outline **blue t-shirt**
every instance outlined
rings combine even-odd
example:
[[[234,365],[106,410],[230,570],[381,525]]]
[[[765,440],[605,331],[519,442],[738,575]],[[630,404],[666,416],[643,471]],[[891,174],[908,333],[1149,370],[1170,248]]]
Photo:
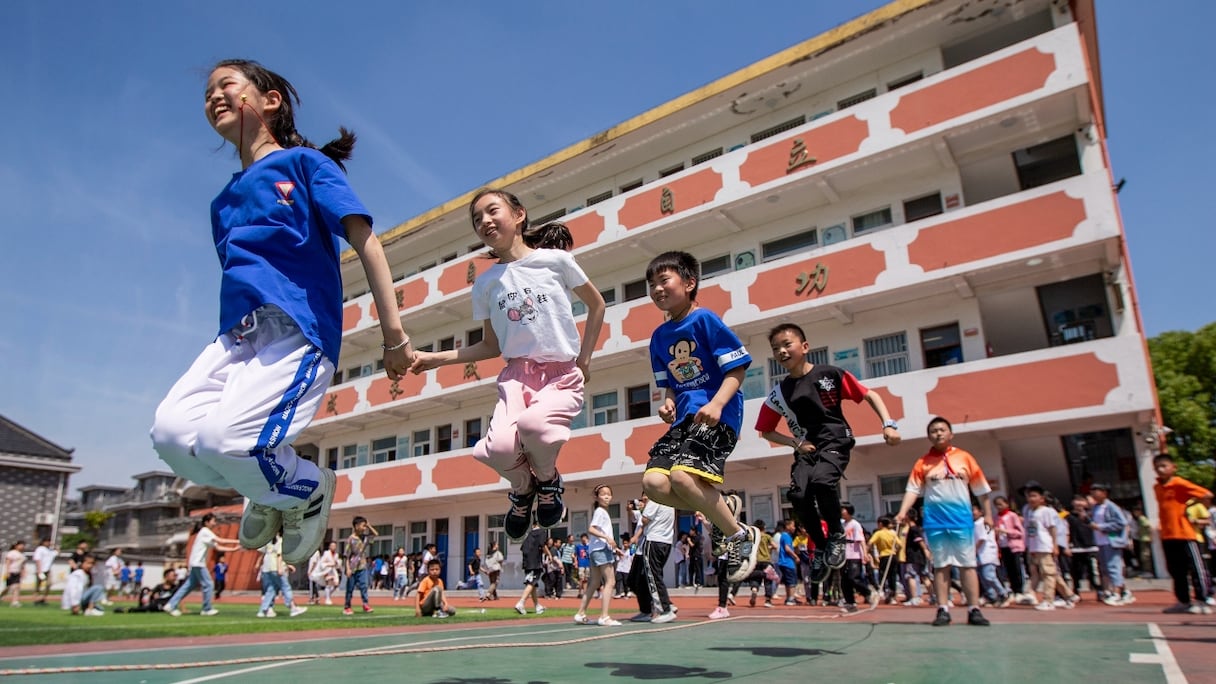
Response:
[[[588,544],[579,544],[575,546],[575,556],[577,560],[577,566],[581,568],[590,568]]]
[[[787,532],[783,531],[776,535],[775,540],[778,546],[775,564],[781,567],[796,568],[796,561],[795,557],[787,552],[787,548],[792,549],[793,545],[791,536]]]
[[[711,400],[722,384],[726,372],[751,365],[751,358],[743,344],[715,313],[707,309],[697,308],[678,321],[668,321],[659,326],[651,337],[650,356],[657,388],[670,388],[675,395],[676,409],[675,424],[679,424],[685,417],[693,415]],[[720,423],[731,427],[736,434],[740,433],[743,411],[743,395],[739,390],[722,410]]]
[[[216,581],[224,581],[226,577],[226,572],[228,568],[227,564],[224,562],[217,562],[214,567],[214,573]]]
[[[342,284],[339,263],[339,237],[346,238],[341,219],[355,214],[371,222],[371,217],[348,185],[344,172],[324,154],[303,146],[273,152],[236,174],[211,204],[213,238],[222,269],[220,300],[220,335],[236,327],[244,316],[263,305],[274,304],[294,320],[308,340],[319,347],[325,356],[336,362],[339,356],[342,328]]]

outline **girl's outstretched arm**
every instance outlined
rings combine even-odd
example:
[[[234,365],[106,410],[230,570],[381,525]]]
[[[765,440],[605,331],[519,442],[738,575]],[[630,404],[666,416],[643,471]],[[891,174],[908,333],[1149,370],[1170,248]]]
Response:
[[[588,382],[590,378],[589,366],[592,354],[596,346],[603,322],[606,306],[603,297],[590,280],[574,289],[575,293],[586,306],[588,311],[577,363],[584,376],[584,382]]]
[[[413,362],[409,369],[415,375],[437,367],[450,364],[475,362],[496,357],[501,354],[500,345],[491,323],[488,319],[483,322],[483,338],[480,342],[466,346],[458,350],[450,350],[439,352],[416,352]]]
[[[389,265],[381,244],[366,219],[358,215],[350,215],[342,219],[348,241],[360,258],[376,305],[382,330],[384,351],[383,357],[385,370],[390,379],[397,380],[411,367],[414,355],[409,338],[402,327]]]

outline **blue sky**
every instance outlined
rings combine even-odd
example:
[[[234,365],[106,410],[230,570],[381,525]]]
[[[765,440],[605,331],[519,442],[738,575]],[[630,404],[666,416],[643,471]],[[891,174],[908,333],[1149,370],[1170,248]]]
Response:
[[[239,165],[203,119],[202,86],[211,63],[226,57],[254,58],[285,75],[302,93],[299,130],[323,143],[343,124],[361,135],[349,168],[351,181],[383,231],[450,198],[884,4],[877,1],[778,0],[760,5],[731,0],[580,2],[237,2],[183,3],[8,0],[0,3],[0,74],[7,89],[0,184],[6,236],[0,254],[0,413],[63,446],[75,448],[75,461],[85,469],[70,484],[131,485],[130,475],[162,467],[147,436],[155,406],[217,328],[219,269],[210,239],[207,205]],[[1100,0],[1097,18],[1114,177],[1128,180],[1119,197],[1147,331],[1192,330],[1216,319],[1216,308],[1206,304],[1216,227],[1202,208],[1215,186],[1212,135],[1187,123],[1210,120],[1214,104],[1207,77],[1216,60],[1209,29],[1216,21],[1216,2],[1169,2],[1169,11],[1151,11],[1135,0]]]

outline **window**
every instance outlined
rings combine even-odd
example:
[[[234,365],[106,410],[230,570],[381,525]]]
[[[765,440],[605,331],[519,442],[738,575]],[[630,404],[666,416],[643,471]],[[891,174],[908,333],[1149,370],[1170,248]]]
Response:
[[[475,244],[469,245],[467,249],[467,253],[474,253],[487,247],[481,242]]]
[[[339,470],[339,449],[335,447],[327,449],[326,456],[326,466],[332,470]]]
[[[382,463],[396,460],[397,456],[397,440],[396,435],[384,438],[373,440],[371,446],[373,463]]]
[[[624,301],[630,301],[646,297],[649,291],[648,285],[645,279],[643,279],[627,283],[623,287]]]
[[[892,224],[892,213],[890,207],[886,207],[879,210],[851,217],[854,236],[868,231]]]
[[[923,79],[923,71],[918,71],[913,74],[899,78],[886,84],[888,92],[901,88]]]
[[[940,191],[928,195],[905,201],[903,205],[905,217],[905,222],[910,222],[942,214],[943,210]]]
[[[395,551],[393,547],[393,535],[394,529],[393,525],[383,521],[372,525],[380,535],[371,540],[368,558],[382,555],[389,558]]]
[[[899,511],[906,489],[908,478],[907,474],[880,476],[879,480],[880,484],[881,512],[885,515],[895,515]]]
[[[597,426],[618,422],[618,398],[616,390],[608,393],[597,394],[592,396],[592,423]]]
[[[963,358],[958,322],[920,330],[922,348],[923,348],[926,368],[930,368],[959,363],[963,362]]]
[[[731,255],[727,254],[701,261],[701,277],[703,280],[719,274],[730,272],[732,269]]]
[[[723,148],[720,147],[706,152],[693,157],[691,161],[692,166],[698,165],[723,155]]]
[[[1026,190],[1080,174],[1081,168],[1075,140],[1071,134],[1061,138],[1012,152],[1021,189]]]
[[[357,445],[344,445],[342,448],[342,456],[341,465],[342,469],[347,469],[356,467],[357,463]]]
[[[818,245],[818,238],[817,229],[812,229],[761,244],[762,254],[762,260],[767,261],[797,252],[813,248]]]
[[[334,373],[331,379],[331,385],[337,385],[342,383],[344,374],[342,370],[338,368]]]
[[[680,163],[659,171],[659,177],[661,178],[670,176],[680,172],[684,170],[684,163]]]
[[[615,287],[610,287],[600,291],[600,293],[604,300],[607,306],[611,306],[617,303],[616,291]]]
[[[414,347],[417,351],[434,352],[434,343],[429,343],[421,346]]]
[[[753,364],[746,369],[745,377],[741,385],[744,400],[749,400],[763,397],[767,395],[769,387],[765,380],[765,367],[759,364]]]
[[[630,387],[626,389],[627,399],[628,404],[627,409],[627,416],[629,420],[649,417],[651,414],[650,389],[649,385]]]
[[[480,417],[474,419],[466,420],[464,424],[465,432],[465,444],[466,448],[471,448],[481,439],[482,433],[482,421]]]
[[[466,332],[466,346],[471,346],[484,340],[484,328],[476,328]]]
[[[417,522],[411,522],[409,528],[409,552],[414,553],[421,553],[428,542],[427,524],[424,520]]]
[[[807,359],[814,365],[828,365],[829,362],[828,347],[822,347],[810,349],[807,355]]]
[[[458,255],[457,253],[452,253],[445,255],[440,259],[440,263],[444,263],[452,261],[456,259]]]
[[[750,135],[750,142],[755,143],[770,137],[774,136],[802,125],[806,122],[806,117],[803,115]]]
[[[375,363],[375,371],[380,371],[384,370],[384,364],[383,359],[378,359]]]
[[[566,215],[567,211],[563,208],[533,220],[529,218],[529,224],[533,226],[538,226],[538,227],[562,217]]]
[[[436,435],[436,452],[439,453],[450,451],[452,450],[452,427],[450,424],[436,427],[435,431]]]
[[[900,332],[895,334],[863,340],[866,360],[866,378],[873,378],[907,372],[908,368],[908,361],[906,333]]]
[[[837,103],[838,110],[842,110],[854,106],[872,98],[876,97],[876,89],[872,88],[840,100]]]
[[[586,199],[586,205],[589,206],[608,200],[613,196],[613,190],[609,190]]]
[[[505,532],[505,515],[489,515],[487,518],[487,536],[483,553],[488,552],[492,542],[498,542],[499,550],[506,556],[508,540]]]
[[[455,340],[454,336],[450,336],[439,340],[439,351],[445,351],[454,350],[455,346]]]
[[[419,267],[418,272],[420,273],[436,266],[436,262],[430,262],[425,264],[424,264]]]
[[[429,429],[424,430],[414,431],[413,436],[413,455],[416,457],[427,455],[431,453],[431,434]]]
[[[643,179],[640,178],[622,185],[619,188],[619,192],[623,194],[639,188],[643,185]]]

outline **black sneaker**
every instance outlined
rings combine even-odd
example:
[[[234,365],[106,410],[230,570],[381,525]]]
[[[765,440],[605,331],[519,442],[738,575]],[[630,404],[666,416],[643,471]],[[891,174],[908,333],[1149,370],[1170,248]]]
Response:
[[[504,521],[504,530],[509,539],[514,542],[521,542],[530,533],[533,514],[532,510],[535,493],[530,493],[522,495],[510,491],[507,496],[513,505],[506,515]]]
[[[817,584],[821,584],[826,580],[830,573],[831,569],[826,562],[825,554],[824,550],[818,548],[813,551],[810,573],[810,578],[813,583]]]
[[[846,562],[846,555],[845,536],[842,534],[834,534],[828,537],[825,562],[829,568],[837,570],[843,568]]]
[[[944,608],[939,608],[933,621],[931,626],[945,626],[951,624],[951,617],[948,611]]]
[[[981,611],[977,608],[973,608],[968,613],[968,624],[976,626],[989,626],[990,624],[989,620],[982,615]]]
[[[760,536],[758,529],[751,526],[743,527],[745,534],[739,537],[732,537],[725,540],[727,560],[726,566],[728,582],[737,583],[744,581],[753,571],[755,567]]]
[[[552,480],[545,482],[537,482],[535,490],[536,498],[536,518],[539,525],[544,528],[550,528],[560,524],[565,514],[565,509],[562,496],[564,489],[561,477],[559,475]]]

